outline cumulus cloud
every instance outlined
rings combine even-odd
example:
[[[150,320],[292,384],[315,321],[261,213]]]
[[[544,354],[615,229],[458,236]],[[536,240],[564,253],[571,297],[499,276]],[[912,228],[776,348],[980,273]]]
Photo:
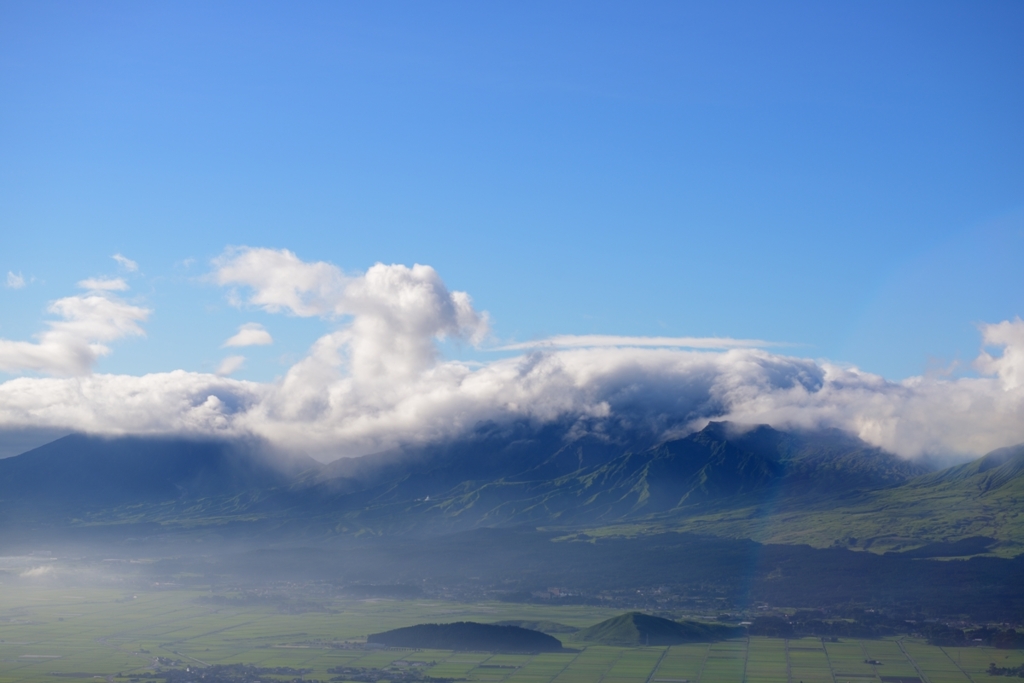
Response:
[[[20,289],[26,286],[25,278],[20,274],[16,274],[11,271],[8,271],[6,281],[6,287],[13,289]]]
[[[1017,317],[1015,320],[981,326],[983,342],[985,346],[1002,348],[1001,355],[994,357],[984,350],[975,362],[976,367],[983,373],[998,376],[1004,388],[1009,391],[1020,389],[1024,384],[1024,321]]]
[[[217,376],[228,376],[240,370],[244,365],[246,358],[240,355],[233,355],[227,357],[220,363],[216,372]]]
[[[71,430],[115,435],[146,434],[235,435],[244,433],[244,428],[237,424],[239,416],[243,415],[264,397],[269,387],[210,375],[179,370],[140,376],[97,374],[71,378],[15,378],[0,385],[0,426],[9,427],[30,424],[40,428],[65,428]]]
[[[261,324],[255,323],[247,323],[240,326],[238,333],[226,340],[221,347],[241,347],[259,345],[269,345],[273,343],[272,337]]]
[[[336,315],[338,304],[344,297],[344,291],[349,281],[336,266],[323,262],[308,263],[302,261],[291,251],[259,248],[241,248],[230,250],[215,261],[216,270],[214,277],[219,284],[248,287],[251,291],[248,302],[271,312],[286,311],[302,317]]]
[[[974,456],[1024,439],[1024,322],[1014,320],[982,327],[984,349],[975,364],[980,376],[955,379],[920,377],[894,382],[847,366],[784,355],[737,340],[670,342],[621,337],[527,349],[522,354],[477,365],[439,358],[436,340],[448,337],[480,342],[487,329],[487,318],[464,293],[449,291],[432,268],[378,265],[361,274],[346,274],[327,262],[307,263],[288,251],[237,248],[216,261],[213,278],[233,290],[240,304],[298,316],[319,316],[331,327],[282,378],[265,384],[184,371],[141,376],[97,375],[63,378],[15,378],[0,385],[0,428],[48,428],[110,433],[262,436],[286,448],[301,449],[326,460],[459,435],[483,421],[551,420],[614,421],[669,436],[700,428],[711,418],[789,427],[838,427],[904,456]],[[116,303],[110,291],[87,294]]]
[[[48,329],[38,335],[36,342],[16,341],[0,339],[0,371],[13,372],[28,370],[54,375],[81,375],[89,372],[97,360],[111,351],[107,343],[129,336],[140,336],[144,334],[140,323],[146,320],[150,312],[146,309],[131,305],[111,292],[126,289],[122,280],[84,280],[78,285],[88,290],[85,294],[62,298],[50,304],[48,310],[62,319],[48,322]]]
[[[172,433],[262,436],[285,447],[303,449],[324,459],[369,453],[392,446],[454,436],[485,420],[503,421],[525,419],[541,422],[567,418],[610,419],[662,433],[681,433],[702,427],[710,418],[791,427],[837,427],[851,431],[867,441],[909,457],[927,454],[971,456],[1024,440],[1024,391],[1006,388],[997,376],[943,380],[916,378],[897,383],[849,368],[747,349],[717,352],[635,348],[584,349],[530,354],[477,367],[442,361],[415,377],[391,384],[367,383],[343,371],[335,336],[327,335],[277,383],[255,383],[183,371],[138,377],[102,375],[63,379],[17,378],[0,385],[0,426],[56,427],[110,433]]]
[[[435,270],[422,264],[413,266],[376,264],[363,275],[348,276],[335,266],[324,262],[306,263],[290,251],[255,248],[242,248],[229,251],[216,262],[215,280],[221,284],[245,288],[249,296],[241,300],[270,312],[285,312],[304,317],[318,316],[328,318],[351,317],[350,325],[317,343],[307,364],[321,366],[328,357],[330,367],[345,364],[348,372],[361,379],[411,377],[432,367],[438,358],[436,340],[453,337],[479,343],[488,333],[488,317],[474,309],[470,298],[465,292],[449,291]]]
[[[111,258],[115,260],[126,272],[138,272],[138,263],[126,257],[119,253],[115,253]]]

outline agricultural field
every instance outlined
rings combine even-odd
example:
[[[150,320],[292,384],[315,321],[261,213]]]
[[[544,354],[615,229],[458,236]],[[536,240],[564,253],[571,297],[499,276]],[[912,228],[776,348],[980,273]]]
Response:
[[[319,610],[294,613],[257,601],[213,602],[203,592],[179,590],[132,593],[116,590],[5,590],[0,593],[0,683],[162,682],[154,674],[169,663],[201,669],[215,665],[244,664],[264,668],[261,683],[301,679],[322,682],[352,680],[341,669],[403,680],[438,678],[484,683],[1011,683],[985,673],[991,662],[1005,668],[1024,664],[1024,652],[976,648],[939,648],[911,638],[825,642],[817,638],[785,639],[758,637],[684,646],[624,648],[575,644],[570,635],[558,634],[570,651],[535,655],[363,648],[367,634],[419,623],[465,621],[493,622],[510,619],[552,621],[582,629],[619,613],[615,610],[581,606],[541,606],[501,603],[464,604],[430,600],[332,599],[309,608]],[[289,670],[278,675],[266,675],[269,668]]]

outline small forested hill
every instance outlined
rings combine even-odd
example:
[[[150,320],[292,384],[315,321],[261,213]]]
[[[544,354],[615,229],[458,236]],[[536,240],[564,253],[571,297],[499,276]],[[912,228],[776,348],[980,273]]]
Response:
[[[515,653],[556,652],[562,650],[562,644],[558,639],[541,632],[508,625],[483,624],[474,622],[458,622],[449,624],[422,624],[369,635],[367,643],[377,643],[392,647],[450,650],[462,650]]]
[[[678,622],[638,612],[630,612],[605,621],[580,631],[573,637],[577,640],[611,646],[665,646],[696,642],[714,641],[742,635],[742,629],[721,625],[690,621]]]

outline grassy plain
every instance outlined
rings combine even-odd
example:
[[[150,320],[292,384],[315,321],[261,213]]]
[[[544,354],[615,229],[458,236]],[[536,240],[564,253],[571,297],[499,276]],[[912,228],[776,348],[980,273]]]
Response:
[[[112,681],[146,680],[158,656],[198,666],[238,663],[312,670],[304,678],[328,681],[336,676],[327,670],[339,666],[383,668],[395,662],[424,662],[428,675],[484,683],[797,683],[891,683],[889,677],[920,678],[923,683],[1001,683],[984,672],[992,661],[1003,667],[1024,664],[1024,652],[979,648],[938,648],[910,638],[827,642],[811,638],[789,640],[753,637],[715,643],[668,647],[620,648],[577,644],[560,633],[570,652],[533,655],[490,655],[485,653],[415,650],[366,650],[355,644],[370,633],[426,622],[476,621],[491,622],[509,619],[548,620],[583,628],[618,614],[616,610],[582,606],[542,606],[502,603],[465,604],[426,600],[330,599],[324,611],[289,614],[269,605],[203,603],[203,593],[183,590],[128,592],[117,590],[32,590],[0,585],[0,683],[72,683],[125,675]]]

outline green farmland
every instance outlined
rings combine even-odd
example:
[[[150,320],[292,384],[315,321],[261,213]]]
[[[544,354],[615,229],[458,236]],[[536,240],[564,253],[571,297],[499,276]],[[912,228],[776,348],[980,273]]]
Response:
[[[430,677],[493,683],[913,683],[1010,683],[985,673],[991,661],[1004,668],[1024,664],[1024,652],[976,648],[938,648],[910,638],[827,642],[812,638],[792,640],[755,637],[713,643],[666,647],[622,648],[578,645],[563,633],[560,637],[571,652],[523,655],[417,650],[365,650],[360,644],[367,634],[417,623],[467,621],[493,622],[508,619],[549,620],[576,627],[586,627],[619,613],[615,610],[586,607],[551,607],[497,603],[463,604],[439,601],[333,600],[325,610],[291,614],[266,605],[212,604],[201,593],[180,590],[140,593],[106,590],[31,591],[6,588],[0,594],[0,683],[70,683],[107,679],[111,681],[152,680],[157,657],[195,667],[241,663],[260,667],[302,669],[304,680],[330,681],[338,675],[327,670],[342,667],[399,671],[415,668]],[[276,680],[274,676],[263,676],[263,683]]]

